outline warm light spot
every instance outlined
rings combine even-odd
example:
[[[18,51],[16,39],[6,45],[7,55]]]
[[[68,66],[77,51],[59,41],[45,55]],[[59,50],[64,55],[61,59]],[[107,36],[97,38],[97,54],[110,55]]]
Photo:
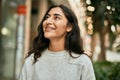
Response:
[[[86,4],[89,4],[87,5],[91,4],[91,1],[90,0],[86,0]]]
[[[92,30],[87,30],[87,33],[91,35],[92,33],[93,35],[93,30],[91,29]]]
[[[87,9],[92,12],[96,9],[92,6],[88,6]]]
[[[88,17],[87,20],[88,23],[92,22],[91,21],[91,17]]]
[[[111,8],[111,6],[106,6],[106,7],[109,11]]]
[[[106,19],[104,22],[105,27],[106,26],[108,26],[108,21]]]
[[[4,27],[3,27],[1,31],[1,32],[3,35],[7,35],[8,33],[8,29]]]
[[[115,11],[115,8],[112,8],[112,11]]]
[[[115,29],[115,26],[113,25],[111,25],[111,31],[113,32],[117,31]]]
[[[88,29],[93,29],[93,25],[91,24],[89,24],[88,27]]]

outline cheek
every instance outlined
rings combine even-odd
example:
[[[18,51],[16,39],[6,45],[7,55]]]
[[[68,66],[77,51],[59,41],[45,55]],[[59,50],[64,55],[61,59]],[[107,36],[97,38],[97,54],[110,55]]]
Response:
[[[45,21],[42,23],[43,31],[46,25],[46,21]]]
[[[67,30],[67,26],[64,22],[64,24],[61,24],[60,28],[61,32],[62,30],[65,31]]]
[[[42,26],[45,26],[46,21],[43,21]]]
[[[65,33],[66,31],[67,33],[67,29],[65,25],[62,25],[58,27],[57,32],[61,34]]]

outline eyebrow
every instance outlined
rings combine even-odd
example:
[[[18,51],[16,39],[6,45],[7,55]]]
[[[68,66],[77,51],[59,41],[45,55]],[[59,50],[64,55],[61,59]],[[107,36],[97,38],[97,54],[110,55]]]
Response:
[[[57,16],[61,16],[62,18],[62,15],[56,13],[53,15]]]
[[[53,14],[55,16],[61,16],[61,17],[63,16],[57,13]],[[49,16],[50,16],[50,14],[46,14]]]

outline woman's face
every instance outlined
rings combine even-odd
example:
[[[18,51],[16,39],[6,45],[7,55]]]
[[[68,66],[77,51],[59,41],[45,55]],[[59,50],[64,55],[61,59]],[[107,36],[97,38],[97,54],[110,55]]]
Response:
[[[54,39],[58,39],[65,38],[65,36],[67,33],[68,32],[71,30],[71,27],[68,27],[67,24],[67,20],[64,14],[61,9],[62,8],[57,7],[56,8],[52,8],[48,13],[46,16],[46,18],[43,23],[43,29],[45,38],[48,38],[50,40]]]

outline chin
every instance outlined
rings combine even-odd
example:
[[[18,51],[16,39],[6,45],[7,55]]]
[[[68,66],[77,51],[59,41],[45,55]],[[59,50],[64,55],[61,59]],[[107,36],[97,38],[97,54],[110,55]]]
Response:
[[[45,38],[49,39],[53,36],[50,35],[44,35]]]
[[[44,35],[45,38],[50,39],[57,37],[56,36],[56,34],[46,33]]]

